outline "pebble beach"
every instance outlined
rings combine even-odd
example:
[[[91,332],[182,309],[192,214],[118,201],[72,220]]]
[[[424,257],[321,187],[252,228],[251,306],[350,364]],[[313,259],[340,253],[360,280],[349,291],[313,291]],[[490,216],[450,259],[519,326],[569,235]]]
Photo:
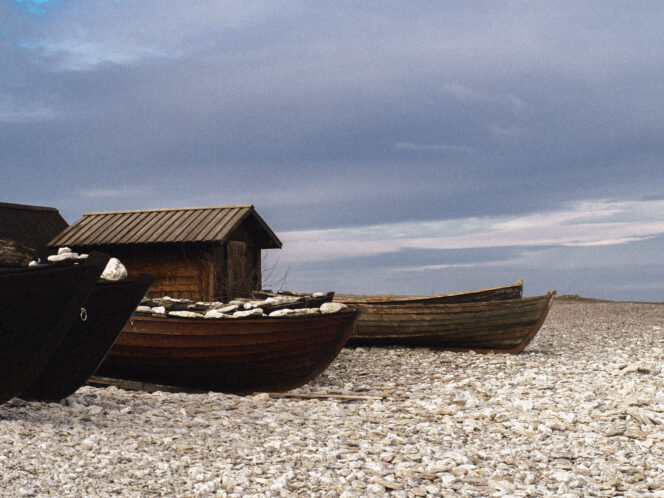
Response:
[[[664,496],[664,304],[590,302],[557,299],[541,331],[523,353],[516,355],[476,354],[402,348],[344,348],[332,365],[311,383],[283,395],[236,396],[218,393],[146,392],[86,386],[62,402],[54,404],[13,400],[0,407],[0,495],[5,496],[359,496]]]

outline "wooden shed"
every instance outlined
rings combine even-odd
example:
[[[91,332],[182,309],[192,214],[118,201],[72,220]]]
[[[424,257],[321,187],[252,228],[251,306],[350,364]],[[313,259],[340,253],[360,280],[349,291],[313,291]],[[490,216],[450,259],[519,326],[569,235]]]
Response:
[[[150,272],[157,277],[147,296],[155,297],[167,295],[171,297],[210,301],[250,295],[250,291],[261,288],[261,249],[280,248],[281,242],[251,205],[183,208],[85,213],[81,218],[51,240],[48,244],[53,248],[67,246],[78,252],[104,251],[120,259],[128,270],[130,277],[141,272]]]
[[[0,238],[12,239],[36,250],[40,258],[44,260],[53,251],[46,246],[50,240],[69,225],[56,208],[48,207],[7,203],[0,202]]]

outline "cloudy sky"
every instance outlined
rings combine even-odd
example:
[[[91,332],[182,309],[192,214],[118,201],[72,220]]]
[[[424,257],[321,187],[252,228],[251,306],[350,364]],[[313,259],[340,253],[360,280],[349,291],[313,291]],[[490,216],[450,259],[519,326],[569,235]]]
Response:
[[[285,244],[283,250],[267,252],[268,282],[296,290],[335,290],[339,292],[444,293],[525,280],[525,294],[532,295],[551,289],[593,297],[664,301],[664,6],[661,2],[563,1],[352,2],[108,0],[0,0],[0,201],[55,206],[70,223],[90,211],[252,203]]]

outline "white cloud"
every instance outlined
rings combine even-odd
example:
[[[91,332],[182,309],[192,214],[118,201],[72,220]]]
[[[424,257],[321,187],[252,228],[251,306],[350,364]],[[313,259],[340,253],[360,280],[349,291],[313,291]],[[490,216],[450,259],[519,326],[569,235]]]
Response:
[[[578,202],[565,209],[509,218],[466,219],[389,224],[337,229],[283,232],[279,234],[284,244],[282,261],[317,261],[386,254],[408,249],[436,249],[441,250],[504,247],[572,246],[585,247],[623,244],[644,240],[664,234],[664,200],[623,202],[607,201]]]
[[[0,122],[4,122],[17,123],[33,121],[43,121],[55,118],[57,114],[55,110],[47,106],[34,102],[20,102],[16,99],[8,95],[0,95]]]
[[[467,153],[474,152],[473,148],[468,146],[437,144],[420,144],[409,142],[398,142],[395,147],[401,150],[426,151],[456,152],[463,152]]]

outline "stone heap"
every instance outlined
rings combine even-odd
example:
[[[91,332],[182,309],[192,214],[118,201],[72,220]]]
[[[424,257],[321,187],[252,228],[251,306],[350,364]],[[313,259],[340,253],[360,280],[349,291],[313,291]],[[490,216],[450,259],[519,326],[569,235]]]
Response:
[[[317,306],[311,307],[307,306],[313,300],[323,298],[324,293],[316,293],[311,295],[296,296],[280,295],[259,300],[239,299],[226,302],[196,302],[186,299],[175,299],[168,296],[150,299],[144,298],[135,311],[139,314],[147,314],[158,317],[168,316],[182,318],[216,319],[225,318],[259,317],[263,316],[276,317],[336,313],[348,307],[341,303],[324,302]]]

